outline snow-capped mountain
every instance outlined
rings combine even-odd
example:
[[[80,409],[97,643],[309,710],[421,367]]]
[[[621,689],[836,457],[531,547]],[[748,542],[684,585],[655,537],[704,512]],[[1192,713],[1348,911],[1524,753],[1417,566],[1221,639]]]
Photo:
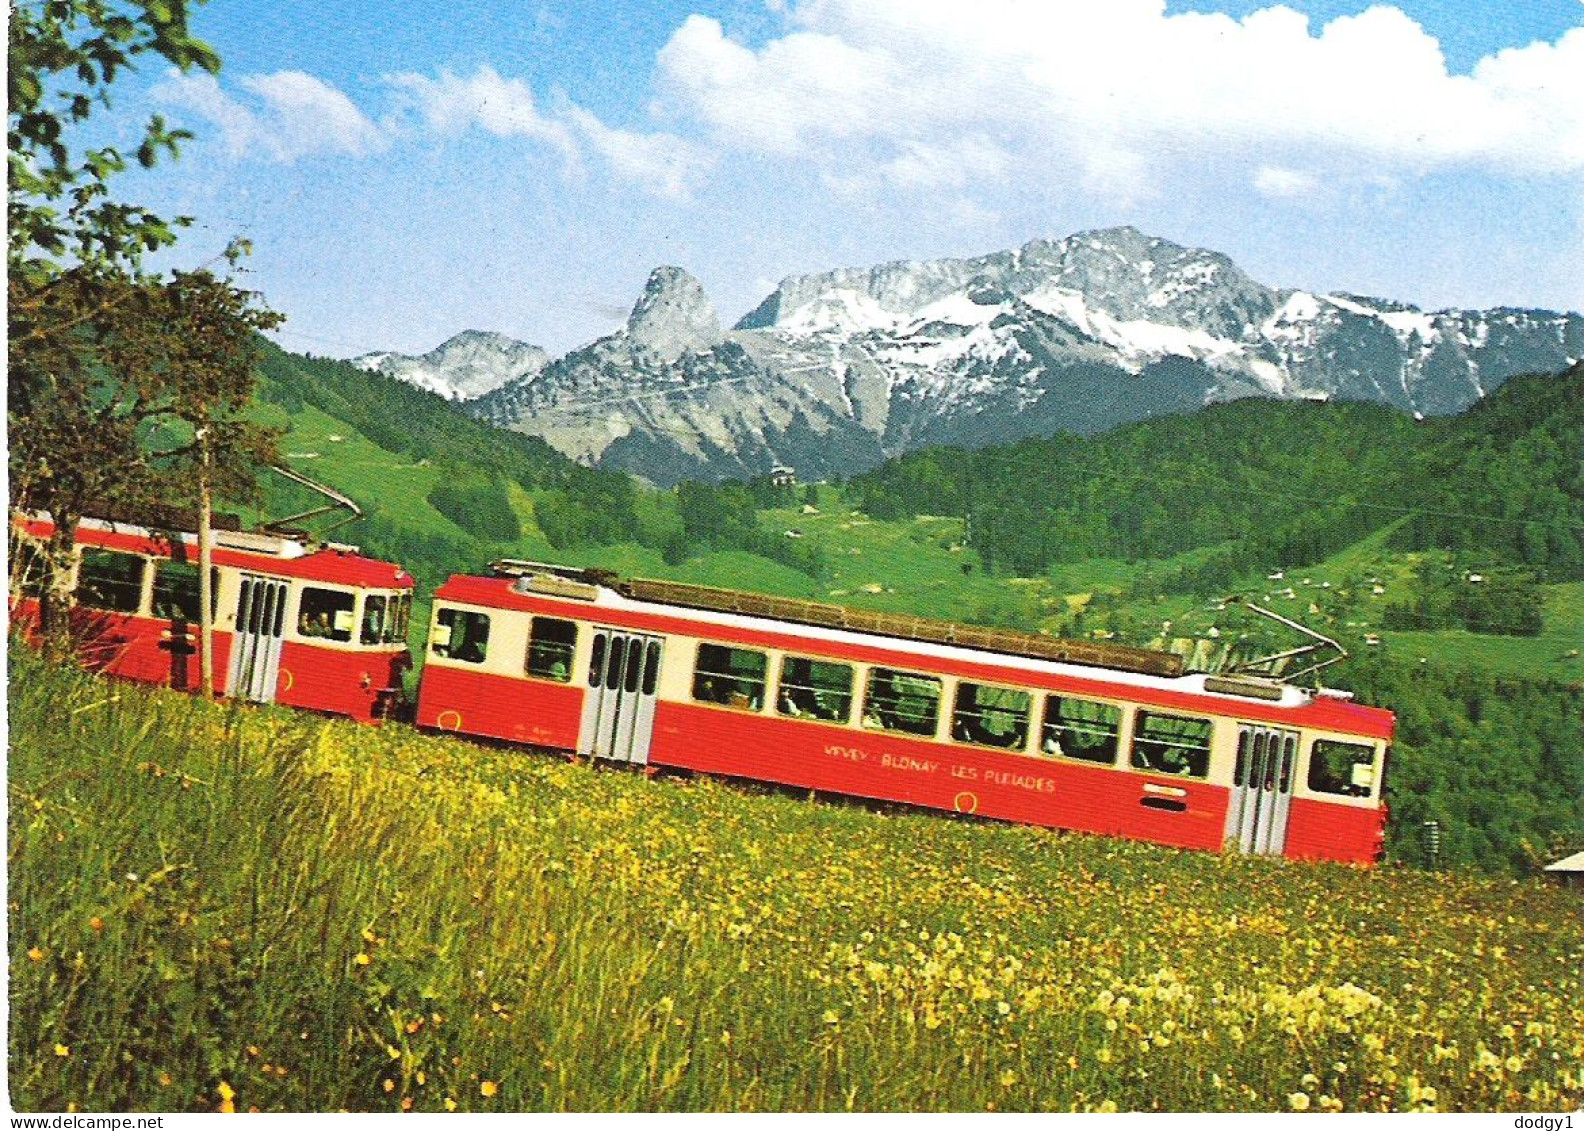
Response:
[[[475,400],[469,410],[501,426],[536,434],[575,459],[632,471],[658,483],[759,474],[785,464],[805,478],[856,472],[909,449],[936,443],[979,445],[1064,430],[1090,434],[1125,422],[1243,396],[1368,399],[1426,415],[1458,411],[1520,372],[1559,371],[1584,354],[1584,317],[1515,309],[1425,312],[1404,304],[1350,295],[1272,289],[1252,280],[1226,257],[1120,228],[1084,233],[971,259],[897,263],[789,278],[731,330],[724,331],[696,278],[674,267],[654,271],[624,328]]]
[[[378,372],[434,392],[453,400],[469,400],[483,395],[511,381],[529,380],[549,362],[549,355],[542,349],[497,333],[469,330],[458,334],[427,353],[416,357],[388,352],[370,353],[351,359],[351,364],[373,372]]]

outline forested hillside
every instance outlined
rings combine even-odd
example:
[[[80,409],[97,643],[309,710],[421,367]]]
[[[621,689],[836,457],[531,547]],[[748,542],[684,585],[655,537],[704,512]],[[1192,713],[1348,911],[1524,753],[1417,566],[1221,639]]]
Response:
[[[868,514],[886,519],[931,514],[964,515],[986,569],[1032,576],[1056,564],[1094,558],[1159,559],[1198,547],[1227,546],[1176,581],[1202,591],[1256,569],[1312,564],[1407,514],[1413,516],[1395,532],[1392,545],[1405,550],[1438,548],[1488,551],[1553,581],[1584,579],[1584,369],[1575,366],[1567,375],[1515,378],[1465,415],[1420,422],[1381,406],[1344,403],[1283,403],[1249,399],[1129,426],[1095,437],[1062,435],[977,451],[943,448],[914,453],[851,481],[848,491]]]
[[[335,534],[405,564],[424,585],[436,585],[451,573],[478,569],[494,557],[579,551],[590,547],[631,544],[647,548],[657,565],[662,557],[673,564],[712,549],[747,550],[805,571],[818,569],[810,551],[769,535],[758,525],[755,496],[739,485],[701,490],[692,507],[643,488],[625,472],[595,470],[570,461],[537,438],[495,428],[461,412],[439,395],[338,361],[291,354],[263,342],[259,386],[260,414],[287,431],[287,461],[297,470],[351,494],[366,514]],[[266,480],[268,513],[279,516],[313,504],[299,489],[278,480]]]

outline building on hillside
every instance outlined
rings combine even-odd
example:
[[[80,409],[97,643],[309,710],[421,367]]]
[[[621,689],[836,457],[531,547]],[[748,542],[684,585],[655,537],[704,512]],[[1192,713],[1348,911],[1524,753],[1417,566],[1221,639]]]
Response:
[[[1584,887],[1584,851],[1579,851],[1546,866],[1544,870],[1548,877],[1568,887]]]
[[[778,487],[793,487],[798,484],[794,468],[783,466],[776,466],[771,469],[770,478],[772,485]]]

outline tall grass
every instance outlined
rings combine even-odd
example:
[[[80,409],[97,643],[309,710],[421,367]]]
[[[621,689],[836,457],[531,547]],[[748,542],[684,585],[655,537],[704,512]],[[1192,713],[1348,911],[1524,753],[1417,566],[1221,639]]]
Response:
[[[1222,857],[917,814],[894,814],[699,781],[656,781],[518,752],[274,711],[228,707],[93,679],[13,653],[10,782],[11,1092],[17,1107],[42,1110],[757,1109],[1559,1109],[1584,1103],[1584,923],[1577,894],[1530,884]]]

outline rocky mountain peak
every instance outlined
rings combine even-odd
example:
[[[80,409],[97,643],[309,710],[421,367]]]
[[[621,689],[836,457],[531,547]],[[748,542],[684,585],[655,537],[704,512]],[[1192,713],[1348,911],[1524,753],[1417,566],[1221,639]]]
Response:
[[[661,266],[652,272],[627,321],[625,335],[628,345],[654,354],[658,360],[668,363],[690,350],[705,350],[723,340],[720,319],[698,280],[681,267]]]
[[[351,363],[367,370],[381,373],[454,400],[470,400],[483,395],[510,381],[535,375],[549,362],[549,355],[540,347],[492,331],[464,330],[423,355],[413,356],[390,352],[374,353],[351,359]]]

